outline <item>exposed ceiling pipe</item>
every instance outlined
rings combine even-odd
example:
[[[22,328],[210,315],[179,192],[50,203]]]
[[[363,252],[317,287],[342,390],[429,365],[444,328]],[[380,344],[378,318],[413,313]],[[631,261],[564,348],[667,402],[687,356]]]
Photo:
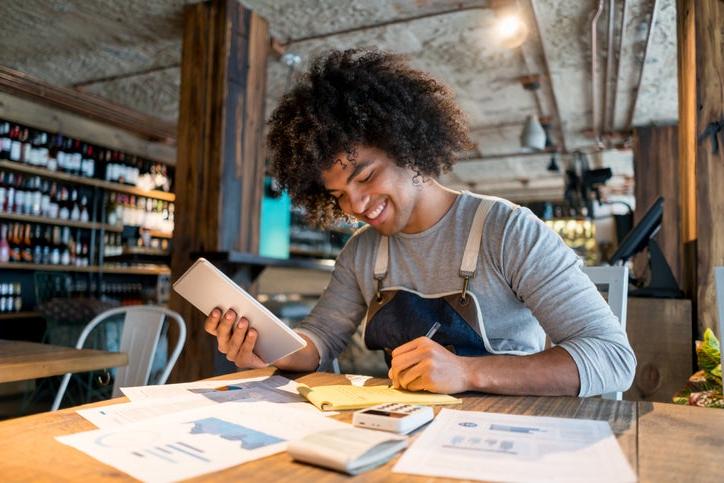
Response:
[[[611,105],[611,115],[609,127],[607,128],[608,132],[613,132],[615,128],[616,107],[618,83],[619,83],[623,52],[624,39],[626,30],[627,12],[627,0],[623,0],[623,7],[618,50],[617,67],[617,71],[614,80]]]
[[[608,9],[608,22],[607,45],[607,54],[604,77],[602,112],[601,129],[605,134],[608,124],[608,97],[610,78],[613,68],[613,44],[615,16],[615,0],[609,0]]]
[[[599,123],[600,118],[599,113],[599,103],[597,93],[597,85],[598,81],[597,68],[597,62],[598,58],[597,53],[598,44],[597,33],[597,24],[604,7],[604,0],[599,0],[597,9],[593,13],[591,23],[591,84],[592,106],[592,128],[594,135],[594,139],[597,144],[601,145],[601,131]]]
[[[626,125],[626,130],[630,130],[633,125],[633,120],[639,96],[646,60],[648,58],[649,50],[654,31],[658,0],[654,0],[651,15],[644,52],[644,55],[641,64],[637,85],[634,91],[634,99],[630,109]]]
[[[457,13],[470,10],[485,10],[489,8],[488,2],[473,1],[471,2],[458,2],[456,8],[449,9],[405,17],[376,23],[316,34],[295,38],[289,38],[280,43],[281,46],[286,48],[291,44],[298,43],[357,32],[393,25],[410,22],[428,18]],[[473,3],[469,6],[465,3]]]
[[[560,139],[560,144],[563,152],[567,152],[567,146],[565,136],[565,132],[563,128],[563,121],[561,117],[558,101],[552,79],[548,59],[545,48],[544,33],[541,27],[535,0],[529,0],[529,4],[531,9],[540,41],[542,57],[545,70],[545,76],[548,81],[547,85],[553,101],[553,106],[555,113],[555,118],[557,121],[558,132]]]

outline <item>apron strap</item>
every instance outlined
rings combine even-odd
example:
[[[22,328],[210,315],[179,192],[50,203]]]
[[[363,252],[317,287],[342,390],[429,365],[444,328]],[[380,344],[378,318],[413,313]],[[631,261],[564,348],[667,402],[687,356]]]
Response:
[[[381,235],[376,256],[374,270],[374,277],[377,281],[377,291],[376,295],[378,300],[382,298],[381,292],[383,279],[385,278],[388,270],[389,250],[389,237]]]
[[[483,227],[488,214],[495,202],[486,198],[481,198],[473,219],[466,244],[460,270],[460,276],[466,279],[473,277],[476,271],[481,242]]]
[[[476,269],[482,237],[483,227],[488,214],[495,202],[486,198],[481,198],[473,219],[466,244],[460,270],[460,276],[464,279],[462,300],[465,300],[469,279],[474,276]],[[386,276],[388,271],[389,257],[389,238],[386,236],[381,236],[379,242],[375,261],[374,272],[374,277],[377,281],[377,300],[381,299],[382,282]]]

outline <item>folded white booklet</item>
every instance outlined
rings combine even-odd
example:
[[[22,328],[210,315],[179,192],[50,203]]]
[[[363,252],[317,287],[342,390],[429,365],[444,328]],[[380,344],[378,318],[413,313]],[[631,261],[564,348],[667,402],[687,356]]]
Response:
[[[344,428],[312,433],[299,440],[291,441],[288,446],[288,453],[296,460],[321,466],[354,475],[383,464],[388,461],[398,452],[407,446],[407,437],[384,432],[352,427]]]

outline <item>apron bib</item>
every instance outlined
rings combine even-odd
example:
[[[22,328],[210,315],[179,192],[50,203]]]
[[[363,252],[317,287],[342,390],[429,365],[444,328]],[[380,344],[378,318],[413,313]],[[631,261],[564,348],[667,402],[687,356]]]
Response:
[[[438,294],[422,294],[406,287],[382,287],[388,271],[389,239],[385,235],[380,238],[374,268],[374,277],[377,281],[377,292],[370,304],[366,315],[363,335],[366,347],[371,350],[385,350],[385,360],[389,368],[391,360],[388,349],[393,349],[418,337],[425,335],[436,321],[442,325],[432,339],[460,356],[482,356],[491,354],[486,338],[481,310],[476,296],[468,291],[469,279],[475,275],[482,236],[482,229],[488,213],[494,202],[481,198],[470,228],[459,273],[461,280],[461,290]]]

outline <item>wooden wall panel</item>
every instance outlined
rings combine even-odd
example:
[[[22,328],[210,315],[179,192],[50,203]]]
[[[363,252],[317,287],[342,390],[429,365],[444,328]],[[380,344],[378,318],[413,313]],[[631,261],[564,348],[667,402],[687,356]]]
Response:
[[[263,187],[264,160],[259,149],[263,142],[261,128],[264,121],[263,103],[269,34],[267,22],[234,0],[216,0],[186,6],[182,59],[178,147],[176,221],[172,267],[173,276],[177,277],[191,265],[193,252],[234,250],[257,253],[261,196]],[[203,315],[174,293],[169,304],[184,316],[189,330],[186,345],[171,377],[176,382],[208,377],[214,374],[215,340],[203,331]]]
[[[680,180],[677,174],[679,163],[678,126],[662,126],[637,127],[634,132],[634,145],[633,149],[636,205],[635,222],[639,222],[647,210],[659,195],[665,197],[662,227],[656,238],[677,281],[681,285],[682,279],[680,257],[681,236],[680,192]]]
[[[671,403],[673,395],[684,387],[688,378],[693,371],[692,357],[693,349],[691,325],[692,314],[691,301],[683,299],[666,299],[634,298],[630,297],[628,301],[627,324],[627,333],[629,341],[637,357],[636,375],[632,387],[624,393],[624,399],[631,400],[654,401]]]

